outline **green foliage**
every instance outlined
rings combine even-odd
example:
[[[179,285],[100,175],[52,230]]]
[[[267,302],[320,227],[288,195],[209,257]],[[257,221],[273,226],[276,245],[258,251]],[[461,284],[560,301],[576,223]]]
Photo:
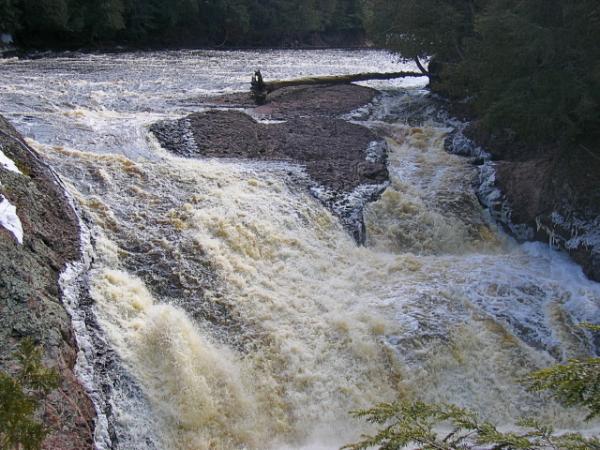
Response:
[[[284,42],[301,41],[316,32],[347,30],[362,31],[362,5],[360,0],[169,0],[0,0],[0,31],[16,32],[20,43],[37,45],[68,44],[82,45],[100,43],[131,42],[135,43],[150,42],[159,43],[184,41],[189,38],[194,42],[210,44],[253,44],[258,43],[279,44]]]
[[[591,331],[594,332],[600,332],[600,325],[596,325],[588,323],[583,323],[579,325],[581,326],[580,327]]]
[[[124,13],[124,5],[121,0],[89,0],[85,3],[84,16],[84,27],[87,31],[90,39],[94,40],[98,38],[111,35],[125,28]]]
[[[600,416],[600,358],[589,358],[584,360],[571,359],[568,364],[555,366],[533,372],[526,381],[532,391],[549,391],[559,401],[567,406],[582,405],[590,410],[586,420]],[[593,332],[600,332],[600,325],[584,324],[581,326]]]
[[[17,0],[0,0],[0,31],[12,33],[18,30],[20,26],[20,11],[18,7]]]
[[[20,25],[20,31],[27,32],[32,29],[38,30],[40,34],[53,35],[68,30],[70,14],[68,0],[21,0],[18,4],[21,11],[20,17],[22,21]]]
[[[533,419],[522,419],[516,423],[520,431],[506,432],[499,431],[492,423],[479,420],[476,414],[454,405],[442,404],[429,404],[421,402],[398,401],[394,403],[382,403],[372,408],[351,412],[353,416],[381,427],[374,436],[364,436],[360,442],[342,447],[347,450],[361,450],[376,447],[383,450],[399,450],[416,446],[423,450],[464,450],[482,448],[497,450],[504,449],[520,449],[543,450],[550,449],[579,450],[600,450],[600,440],[596,438],[588,438],[576,433],[556,434],[552,427],[544,425]],[[590,410],[587,420],[600,415],[600,358],[590,358],[585,360],[571,360],[569,364],[556,366],[536,371],[529,375],[526,381],[532,391],[548,391],[566,406],[584,406]],[[594,332],[600,332],[600,325],[583,324],[582,327]],[[447,433],[440,433],[439,429],[448,429]]]
[[[468,61],[457,68],[467,78],[469,91],[475,96],[474,105],[490,127],[508,127],[513,129],[521,136],[532,141],[563,139],[569,141],[586,132],[587,125],[598,113],[598,98],[593,99],[594,81],[588,78],[588,64],[598,61],[598,53],[593,45],[577,37],[572,38],[571,32],[577,33],[581,26],[593,33],[594,21],[571,20],[571,2],[536,0],[521,1],[513,0],[494,0],[475,21],[476,39],[470,40],[466,55]],[[453,83],[449,77],[447,84]]]
[[[13,376],[0,372],[0,449],[15,449],[32,450],[39,449],[48,432],[44,425],[36,420],[35,415],[39,408],[41,400],[52,390],[58,386],[59,379],[56,371],[44,367],[41,362],[42,352],[40,348],[35,346],[32,340],[24,340],[15,354],[15,358],[19,363],[19,371]]]
[[[549,390],[559,401],[568,406],[581,405],[587,407],[590,411],[587,420],[600,415],[600,358],[592,358],[584,360],[571,359],[568,364],[555,366],[537,371],[531,374],[528,380],[531,389],[535,391]]]
[[[434,55],[443,60],[453,60],[460,57],[464,37],[469,35],[472,25],[470,2],[466,0],[409,0],[393,2],[385,0],[367,0],[367,28],[371,36],[378,44],[392,49],[399,52],[404,57],[410,59],[418,57],[422,58]]]
[[[368,30],[376,42],[397,51],[405,58],[430,57],[442,68],[434,88],[458,98],[467,98],[475,111],[490,129],[510,128],[523,139],[535,143],[542,141],[569,143],[600,132],[600,31],[600,3],[596,0],[563,1],[559,0],[407,0],[399,2],[380,0],[367,0],[369,13]]]
[[[593,438],[586,438],[578,434],[555,434],[552,427],[544,426],[533,420],[523,420],[518,423],[519,432],[502,432],[489,422],[479,420],[475,414],[457,406],[445,404],[430,404],[419,402],[400,401],[395,403],[382,403],[372,408],[353,412],[353,416],[364,419],[368,422],[382,427],[374,436],[364,436],[360,442],[343,446],[344,450],[362,450],[372,448],[378,448],[382,450],[397,450],[416,447],[423,450],[460,450],[480,448],[505,449],[545,449],[588,450],[600,449],[600,440]],[[438,431],[442,426],[450,431],[442,433]]]

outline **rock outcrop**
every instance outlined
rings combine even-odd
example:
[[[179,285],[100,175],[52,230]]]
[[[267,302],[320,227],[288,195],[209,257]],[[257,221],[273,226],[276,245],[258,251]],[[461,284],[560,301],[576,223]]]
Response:
[[[60,387],[50,394],[44,409],[43,420],[51,431],[43,445],[45,449],[78,450],[93,447],[94,407],[73,372],[78,350],[69,316],[63,304],[59,278],[67,263],[80,258],[80,248],[78,219],[54,174],[6,120],[0,117],[0,150],[5,164],[0,164],[0,193],[5,201],[14,208],[24,234],[20,244],[17,234],[0,225],[0,343],[0,370],[11,372],[14,368],[12,354],[22,339],[31,338],[44,349],[44,365],[56,368],[60,376]]]
[[[574,260],[580,264],[589,278],[600,282],[600,152],[590,150],[596,143],[589,145],[572,145],[568,151],[556,144],[552,145],[527,146],[506,131],[491,133],[482,130],[478,123],[474,121],[465,132],[469,137],[491,155],[495,177],[495,185],[503,195],[498,204],[503,201],[510,214],[505,218],[512,224],[528,230],[526,238],[548,241],[552,245],[568,252]]]
[[[388,177],[385,142],[365,127],[344,120],[338,117],[370,102],[376,94],[374,90],[354,85],[283,88],[270,95],[267,104],[255,108],[248,94],[236,94],[202,100],[202,106],[245,108],[247,111],[215,109],[192,114],[180,120],[159,122],[150,128],[165,148],[176,154],[187,157],[239,158],[266,161],[283,161],[303,165],[314,184],[311,192],[335,213],[358,242],[364,241],[364,226],[362,220],[362,209],[365,203],[374,199],[385,188]]]

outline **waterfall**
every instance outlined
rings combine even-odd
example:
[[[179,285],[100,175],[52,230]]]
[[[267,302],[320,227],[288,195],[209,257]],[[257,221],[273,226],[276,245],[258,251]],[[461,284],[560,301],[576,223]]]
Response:
[[[256,65],[273,70],[272,78],[397,69],[398,63],[385,51],[164,52],[14,60],[0,65],[7,82],[0,86],[0,107],[62,177],[90,230],[90,268],[79,287],[90,299],[95,326],[82,331],[95,337],[89,342],[111,358],[88,383],[111,384],[95,402],[111,406],[101,448],[227,449],[336,448],[369,429],[349,416],[348,411],[401,397],[458,403],[501,425],[511,425],[517,417],[533,413],[565,429],[583,429],[583,411],[565,408],[525,390],[518,380],[533,369],[597,351],[579,322],[600,320],[600,285],[589,281],[565,256],[537,243],[520,245],[502,232],[479,203],[473,187],[479,178],[478,168],[444,150],[444,139],[454,126],[428,114],[418,123],[406,120],[397,112],[415,99],[434,110],[417,80],[373,83],[387,92],[368,108],[348,117],[376,131],[388,141],[390,185],[379,199],[365,207],[366,246],[358,246],[337,219],[306,187],[292,181],[309,177],[301,166],[289,163],[214,159],[184,159],[166,152],[147,131],[150,124],[164,118],[179,118],[197,109],[197,96],[242,90]]]

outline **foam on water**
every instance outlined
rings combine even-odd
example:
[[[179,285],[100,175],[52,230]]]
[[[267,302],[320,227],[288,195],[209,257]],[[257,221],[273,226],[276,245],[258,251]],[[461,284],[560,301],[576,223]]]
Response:
[[[157,303],[140,280],[122,271],[103,269],[93,275],[92,296],[98,303],[100,322],[130,369],[144,388],[150,399],[163,448],[181,448],[210,449],[218,442],[219,448],[231,448],[243,446],[256,447],[260,441],[265,441],[267,434],[257,409],[259,405],[252,388],[252,374],[238,356],[226,348],[210,342],[186,315],[184,311],[174,306]]]
[[[59,158],[76,168],[87,167],[95,172],[105,163],[103,172],[112,176],[101,196],[78,196],[96,222],[119,241],[118,227],[128,227],[107,204],[119,204],[135,222],[147,207],[139,201],[152,196],[155,211],[162,211],[163,215],[143,218],[145,229],[135,228],[140,240],[156,242],[156,253],[176,252],[179,258],[192,257],[188,252],[199,251],[206,253],[225,288],[227,298],[223,299],[251,332],[244,348],[253,348],[246,354],[229,354],[222,348],[216,353],[225,361],[244,360],[244,374],[253,382],[253,394],[246,409],[232,401],[232,411],[247,411],[256,407],[262,412],[263,430],[256,423],[244,425],[231,441],[222,440],[220,444],[225,449],[233,442],[255,446],[273,436],[283,439],[297,439],[308,430],[327,424],[324,428],[348,429],[347,410],[359,405],[365,406],[382,398],[393,399],[394,374],[387,351],[379,342],[387,321],[369,312],[361,301],[360,269],[353,260],[361,258],[366,250],[357,248],[335,220],[308,192],[294,193],[279,179],[289,168],[274,174],[256,172],[256,167],[245,168],[217,163],[180,161],[131,167],[120,157],[101,157],[62,150]],[[189,370],[199,376],[189,378],[159,369],[162,375],[152,369],[157,363],[143,353],[157,351],[178,371],[183,362],[173,363],[168,355],[176,352],[179,358],[202,358],[188,349],[190,334],[175,337],[149,331],[140,323],[161,324],[176,333],[190,320],[182,311],[195,309],[183,299],[178,299],[180,309],[172,305],[157,305],[140,281],[123,272],[101,272],[94,280],[93,296],[97,303],[101,322],[130,369],[148,391],[151,400],[160,413],[174,416],[173,423],[186,421],[185,402],[170,395],[172,401],[168,409],[159,401],[168,383],[175,383],[173,390],[205,392],[198,366]],[[124,184],[144,195],[116,201]],[[169,199],[178,198],[188,200],[166,210],[157,194]],[[206,339],[201,324],[189,324],[188,331],[196,330],[193,339]],[[164,191],[159,180],[168,173],[175,186]],[[152,333],[152,344],[146,350],[141,343],[147,340],[137,332]],[[181,277],[194,277],[193,268],[178,267]],[[213,430],[213,439],[225,439],[223,428]],[[336,254],[341,247],[351,254],[342,261]],[[128,326],[136,336],[135,347],[128,340]],[[262,439],[242,436],[253,428]],[[212,292],[205,292],[204,302],[217,301]],[[177,344],[166,348],[158,342],[162,339]],[[83,157],[80,161],[65,161],[67,155]],[[214,401],[225,402],[220,391],[214,394]],[[231,392],[243,382],[239,380],[226,389]],[[176,190],[191,187],[194,191],[182,192]],[[339,260],[339,266],[329,267],[334,260]],[[183,441],[182,448],[195,448],[190,446]],[[207,439],[205,433],[195,439]],[[223,383],[224,375],[215,377]],[[119,166],[128,172],[118,173]],[[168,239],[157,239],[160,233]],[[177,234],[177,242],[169,242]],[[124,251],[117,248],[112,255]],[[276,425],[278,432],[268,429]]]
[[[367,208],[365,217],[368,225],[368,244],[382,251],[413,252],[421,254],[462,253],[472,251],[492,250],[500,245],[500,239],[491,228],[470,187],[476,173],[474,169],[465,164],[465,160],[444,152],[443,141],[448,129],[429,127],[422,128],[405,125],[391,125],[373,121],[369,125],[387,135],[390,148],[389,159],[391,186],[385,191],[380,200]]]
[[[560,333],[572,313],[559,301],[554,305],[564,313],[559,320],[542,308],[556,297],[588,299],[593,313],[597,312],[598,288],[590,282],[589,290],[567,291],[546,272],[543,259],[495,237],[485,253],[475,253],[473,245],[456,253],[463,236],[459,233],[451,253],[441,254],[447,246],[421,252],[421,246],[384,251],[377,246],[358,248],[337,222],[310,194],[286,184],[287,167],[227,162],[182,160],[159,152],[162,161],[135,163],[119,156],[103,156],[46,147],[47,156],[66,173],[78,172],[82,189],[78,192],[79,200],[112,241],[98,241],[98,248],[112,248],[110,262],[97,261],[92,288],[101,322],[111,341],[149,398],[164,441],[175,448],[192,448],[211,441],[218,448],[276,446],[286,442],[299,446],[303,436],[317,436],[325,443],[325,428],[333,436],[352,436],[353,425],[346,415],[350,409],[393,398],[400,392],[432,400],[446,400],[469,406],[491,419],[508,421],[533,410],[566,426],[574,426],[582,416],[539,401],[519,386],[517,379],[528,370],[553,362],[549,352],[573,354],[573,349],[585,352],[584,343]],[[219,290],[207,286],[202,298],[157,299],[131,270],[143,269],[126,263],[129,248],[151,242],[146,252],[180,261],[171,268],[178,278],[192,279],[201,267],[185,264],[198,253],[202,253],[218,277]],[[241,323],[241,344],[224,345],[230,337],[194,318],[195,302],[220,303]],[[227,424],[213,417],[226,410]],[[89,186],[99,172],[101,183]]]
[[[215,78],[219,90],[233,89],[246,82],[247,59],[272,68],[277,78],[333,72],[329,60],[339,58],[341,72],[386,65],[386,54],[365,52],[303,52],[165,53],[143,55],[83,56],[73,61],[54,60],[4,64],[0,70],[14,70],[16,82],[0,89],[0,104],[15,98],[15,87],[35,68],[51,78],[53,66],[69,71],[71,79],[58,89],[75,90],[69,103],[78,103],[81,112],[70,118],[73,107],[61,105],[54,91],[38,103],[54,103],[56,111],[29,104],[37,113],[28,126],[23,110],[11,113],[22,129],[37,137],[31,141],[67,181],[91,228],[95,253],[88,284],[99,330],[120,360],[105,370],[120,380],[106,394],[112,407],[108,426],[118,437],[104,447],[196,449],[201,448],[335,448],[356,438],[366,428],[349,417],[347,411],[400,396],[459,403],[505,426],[530,413],[566,428],[582,429],[583,411],[566,409],[525,391],[518,379],[529,371],[568,357],[596,352],[589,335],[575,326],[581,321],[599,322],[600,287],[584,279],[580,270],[564,257],[539,244],[518,245],[498,231],[476,199],[470,184],[478,174],[464,159],[443,151],[443,138],[450,128],[434,124],[390,123],[395,110],[391,101],[361,115],[378,119],[366,123],[388,138],[390,185],[380,199],[366,208],[367,245],[359,248],[336,219],[299,181],[307,176],[299,166],[274,163],[182,159],[169,154],[146,136],[146,124],[160,115],[182,116],[188,107],[177,103],[192,95],[183,88],[208,89],[209,79],[197,74],[198,66]],[[107,86],[93,86],[117,75],[128,85],[113,95]],[[70,119],[87,128],[62,139]],[[114,142],[92,139],[112,129]],[[122,76],[133,72],[144,78]]]

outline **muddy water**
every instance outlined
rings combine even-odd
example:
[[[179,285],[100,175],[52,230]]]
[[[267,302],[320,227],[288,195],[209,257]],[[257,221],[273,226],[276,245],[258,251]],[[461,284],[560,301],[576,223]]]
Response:
[[[90,233],[90,267],[79,295],[87,298],[88,327],[80,332],[94,337],[87,370],[80,371],[90,389],[95,389],[99,415],[97,447],[128,449],[338,448],[365,430],[348,416],[349,410],[402,396],[459,403],[502,425],[510,425],[519,416],[534,414],[563,428],[581,429],[582,412],[562,408],[523,389],[517,380],[529,371],[574,356],[590,355],[596,351],[588,335],[575,325],[582,321],[600,322],[600,289],[563,255],[538,244],[518,244],[497,229],[473,193],[480,174],[466,159],[444,152],[443,140],[452,125],[426,118],[410,126],[398,112],[409,102],[424,102],[418,82],[375,85],[388,92],[373,107],[352,117],[387,137],[391,183],[380,199],[366,208],[367,245],[359,248],[332,214],[296,181],[306,177],[301,167],[276,163],[181,159],[165,152],[147,132],[148,125],[161,118],[177,118],[196,108],[194,98],[204,94],[245,89],[249,72],[259,66],[272,78],[378,70],[398,70],[398,64],[385,52],[349,51],[275,52],[171,52],[110,55],[64,55],[29,61],[12,60],[0,62],[0,109],[51,163],[67,183]],[[113,353],[111,364],[94,364],[93,357]]]

